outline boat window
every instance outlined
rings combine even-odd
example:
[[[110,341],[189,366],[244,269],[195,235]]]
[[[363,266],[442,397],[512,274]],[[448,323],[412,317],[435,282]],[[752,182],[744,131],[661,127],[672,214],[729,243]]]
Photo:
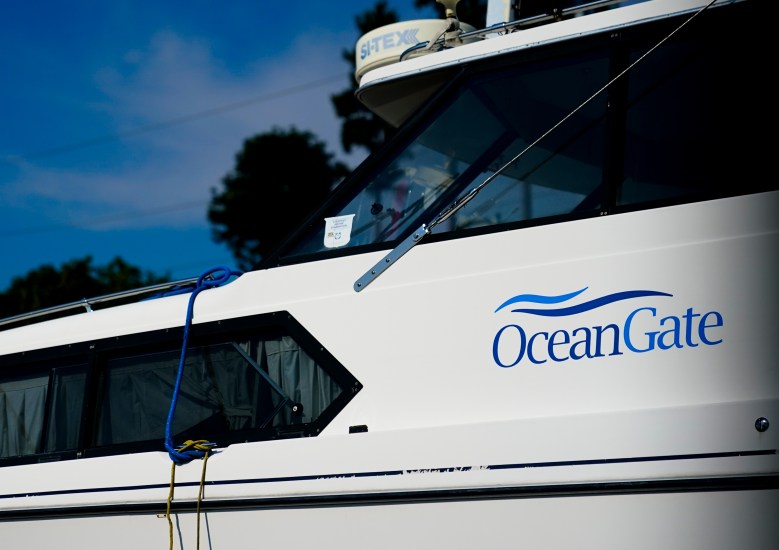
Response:
[[[701,16],[701,24],[692,24],[671,41],[644,58],[628,74],[624,173],[616,200],[619,206],[686,196],[766,190],[765,176],[770,156],[767,140],[756,139],[765,118],[765,107],[773,102],[771,87],[766,85],[764,74],[745,61],[753,57],[760,48],[755,42],[762,34],[752,25],[741,24],[716,10]],[[654,42],[646,41],[631,50],[629,64],[643,55]]]
[[[66,367],[39,366],[28,369],[25,373],[0,378],[0,458],[6,458],[77,449],[84,397],[86,373],[86,364]]]
[[[178,328],[35,351],[0,357],[0,465],[155,450],[164,452],[166,427],[179,369],[182,331]],[[176,446],[188,440],[208,440],[221,447],[237,442],[315,436],[341,411],[361,387],[356,379],[286,312],[199,324],[192,327],[170,434]]]
[[[296,426],[313,422],[337,398],[343,389],[288,335],[266,339],[250,339],[189,348],[172,426],[175,441],[208,439],[219,443],[219,437],[232,432]],[[100,446],[156,439],[164,433],[180,360],[180,350],[113,357],[106,361],[98,408],[94,444]]]
[[[474,145],[453,151],[453,158],[465,161],[457,187],[472,188],[484,181],[521,152],[521,157],[487,185],[463,208],[458,211],[444,224],[435,227],[434,233],[522,221],[599,208],[601,199],[597,194],[603,179],[602,168],[606,102],[605,96],[599,96],[578,110],[553,132],[528,149],[530,145],[594,94],[608,75],[608,60],[602,55],[579,55],[563,64],[545,62],[474,81],[451,109],[460,123],[458,129],[448,129],[466,133]],[[440,135],[440,141],[445,142],[447,137]],[[587,200],[594,193],[596,200]]]
[[[579,55],[572,63],[542,63],[521,72],[510,68],[472,81],[397,154],[346,204],[321,221],[321,225],[292,252],[297,255],[395,240],[427,221],[461,193],[480,183],[591,95],[607,78],[608,64],[605,56]],[[600,97],[578,112],[565,127],[534,148],[509,170],[497,178],[466,207],[436,229],[440,232],[519,221],[567,213],[582,208],[596,210],[600,201],[585,201],[602,184],[603,128],[606,100]]]
[[[0,457],[32,454],[40,451],[42,437],[45,406],[48,383],[48,373],[40,375],[4,380],[0,388]]]

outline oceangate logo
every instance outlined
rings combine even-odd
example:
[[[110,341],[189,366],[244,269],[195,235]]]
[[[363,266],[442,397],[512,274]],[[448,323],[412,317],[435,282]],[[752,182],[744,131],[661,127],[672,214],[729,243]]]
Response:
[[[629,353],[641,353],[690,347],[717,345],[723,341],[719,331],[724,325],[723,316],[718,311],[698,312],[692,307],[669,313],[666,308],[674,304],[666,301],[672,294],[650,290],[630,290],[607,295],[570,305],[559,306],[580,296],[586,291],[587,287],[577,291],[557,296],[521,294],[507,300],[497,307],[495,314],[510,308],[510,312],[523,315],[520,322],[508,324],[499,329],[494,337],[492,353],[495,363],[502,368],[514,367],[524,362],[539,365],[550,361],[558,363],[570,360],[592,359]],[[639,299],[644,302],[624,317],[591,326],[578,326],[568,329],[562,321],[561,327],[551,331],[533,331],[531,316],[573,318],[578,314],[604,307],[604,318],[608,319],[606,306],[618,302]],[[536,304],[543,307],[528,307],[527,304]]]

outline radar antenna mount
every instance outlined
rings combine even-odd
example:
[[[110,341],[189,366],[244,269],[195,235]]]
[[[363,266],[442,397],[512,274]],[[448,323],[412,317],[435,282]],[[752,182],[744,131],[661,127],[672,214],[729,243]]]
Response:
[[[445,20],[443,29],[433,40],[432,38],[424,49],[429,51],[443,36],[444,42],[443,47],[451,47],[462,44],[460,36],[461,30],[460,22],[456,13],[456,6],[460,0],[436,0],[438,3],[443,5],[445,9]]]

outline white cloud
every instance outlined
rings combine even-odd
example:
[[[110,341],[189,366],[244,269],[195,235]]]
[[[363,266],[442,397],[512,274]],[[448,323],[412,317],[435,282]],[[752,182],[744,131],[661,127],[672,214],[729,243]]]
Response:
[[[342,157],[339,138],[340,124],[333,111],[329,96],[348,86],[348,64],[341,58],[341,50],[350,47],[350,35],[318,35],[314,45],[309,37],[300,37],[287,51],[277,52],[237,74],[213,56],[207,42],[166,31],[154,35],[146,48],[136,48],[126,53],[123,65],[100,70],[96,78],[105,95],[107,108],[114,122],[118,141],[100,148],[110,148],[110,164],[89,171],[82,169],[43,169],[30,163],[20,163],[18,179],[4,190],[15,202],[56,207],[60,221],[78,224],[80,220],[117,216],[107,228],[158,225],[205,225],[205,209],[212,187],[218,187],[222,177],[234,166],[234,158],[244,139],[278,126],[310,131],[327,143],[328,150]],[[147,211],[154,208],[202,200],[204,208],[183,208],[161,216],[118,216],[129,211]],[[271,97],[278,92],[334,76],[335,82],[279,97]],[[354,166],[362,157],[357,154],[347,160]],[[221,109],[211,116],[190,116]],[[257,102],[236,106],[256,98]]]

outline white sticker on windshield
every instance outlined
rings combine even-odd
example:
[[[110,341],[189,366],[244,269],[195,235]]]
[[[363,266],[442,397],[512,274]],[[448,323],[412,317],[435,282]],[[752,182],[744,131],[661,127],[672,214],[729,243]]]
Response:
[[[327,248],[335,248],[343,246],[349,243],[351,234],[354,214],[350,214],[329,218],[325,218],[325,225],[324,246]]]

